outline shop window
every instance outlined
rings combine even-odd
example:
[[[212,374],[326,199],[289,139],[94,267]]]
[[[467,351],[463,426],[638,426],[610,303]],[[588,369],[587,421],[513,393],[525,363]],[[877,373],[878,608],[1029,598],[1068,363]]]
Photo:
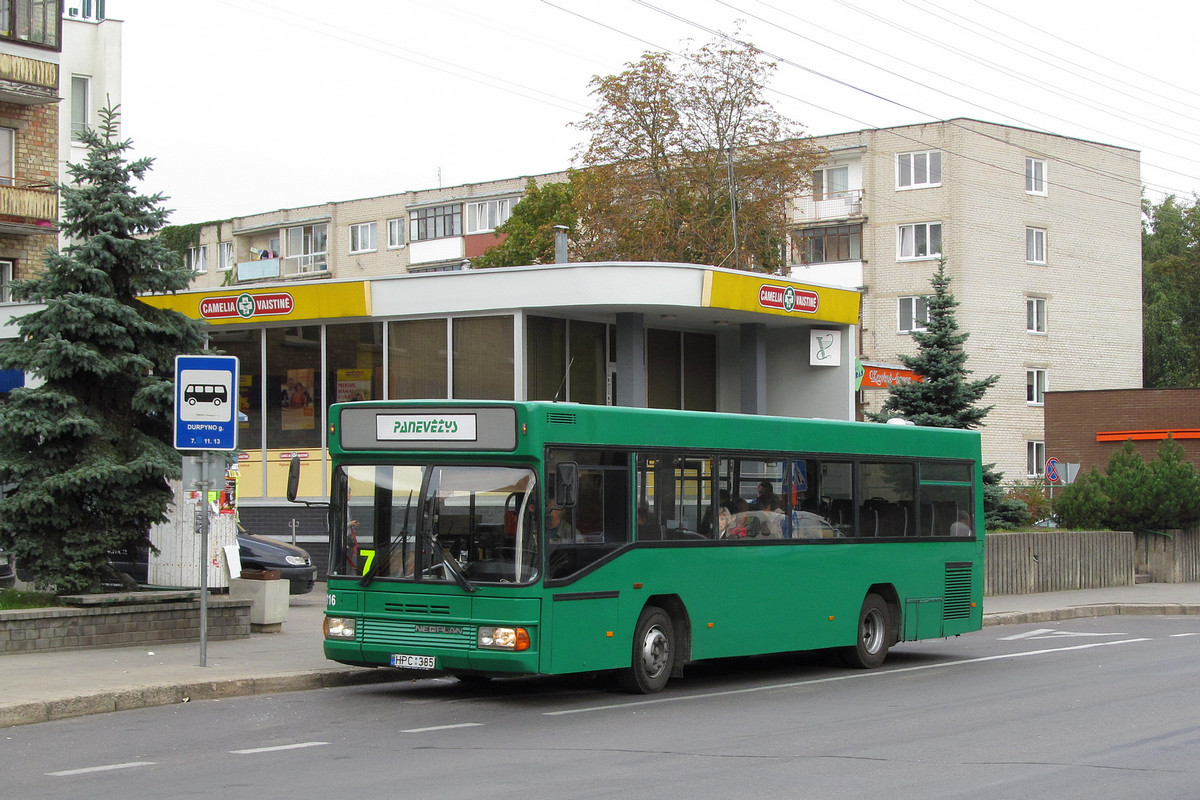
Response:
[[[443,319],[399,321],[389,323],[388,359],[389,363],[388,399],[445,399],[449,397],[447,377],[448,363],[447,321]]]
[[[514,382],[513,316],[461,318],[453,320],[453,397],[457,399],[484,399],[513,400]]]
[[[382,399],[382,325],[378,323],[355,323],[326,326],[327,365],[329,372],[329,381],[326,391],[332,402],[375,400]]]
[[[273,449],[318,448],[322,445],[322,426],[320,422],[323,405],[321,393],[321,326],[301,326],[266,330],[267,360],[266,370],[267,410],[266,448]]]
[[[262,330],[214,330],[209,333],[209,345],[212,350],[223,355],[236,356],[239,360],[238,410],[246,419],[239,417],[238,430],[238,448],[245,451],[257,450],[262,447],[263,400],[262,395]]]

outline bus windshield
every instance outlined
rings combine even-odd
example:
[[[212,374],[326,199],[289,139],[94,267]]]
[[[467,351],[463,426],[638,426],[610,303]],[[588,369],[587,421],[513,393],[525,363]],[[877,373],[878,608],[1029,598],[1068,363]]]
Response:
[[[476,583],[530,582],[538,578],[539,562],[538,549],[539,521],[535,504],[536,476],[532,469],[492,466],[404,465],[342,465],[336,470],[331,537],[331,574],[358,577],[363,584],[388,579],[458,583],[470,591]]]

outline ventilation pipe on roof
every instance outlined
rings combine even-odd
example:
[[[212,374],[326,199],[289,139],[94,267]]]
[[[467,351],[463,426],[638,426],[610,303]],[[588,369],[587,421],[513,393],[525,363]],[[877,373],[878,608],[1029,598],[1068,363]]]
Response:
[[[554,263],[559,264],[563,264],[568,262],[568,235],[569,227],[564,225],[554,225],[555,237],[555,252]]]

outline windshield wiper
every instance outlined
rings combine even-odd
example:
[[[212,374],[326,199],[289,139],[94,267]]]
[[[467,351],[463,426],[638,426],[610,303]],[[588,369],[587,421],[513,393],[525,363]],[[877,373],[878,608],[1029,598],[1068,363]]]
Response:
[[[408,535],[402,534],[400,539],[392,542],[389,546],[386,554],[386,558],[382,559],[377,558],[373,561],[370,569],[365,572],[358,582],[361,587],[365,587],[372,583],[382,564],[389,563],[397,547],[406,544]],[[407,531],[413,493],[411,489],[407,500],[404,521],[401,530]]]

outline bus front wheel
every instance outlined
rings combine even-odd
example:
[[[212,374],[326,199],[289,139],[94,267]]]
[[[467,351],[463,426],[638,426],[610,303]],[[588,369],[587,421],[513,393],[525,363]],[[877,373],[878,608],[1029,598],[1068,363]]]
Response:
[[[890,612],[886,601],[877,594],[868,594],[863,603],[858,620],[855,646],[844,648],[843,655],[844,659],[849,666],[865,669],[871,669],[881,666],[885,661],[891,642]]]
[[[633,640],[631,666],[620,674],[620,685],[624,690],[635,693],[648,694],[657,692],[664,688],[672,672],[675,656],[675,646],[673,624],[669,615],[659,607],[649,606],[641,612]]]

